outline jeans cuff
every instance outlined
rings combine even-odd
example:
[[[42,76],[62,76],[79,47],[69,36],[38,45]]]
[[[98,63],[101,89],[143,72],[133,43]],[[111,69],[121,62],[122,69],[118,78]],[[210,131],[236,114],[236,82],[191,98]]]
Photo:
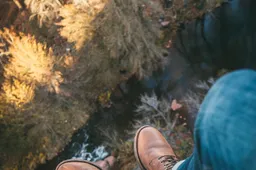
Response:
[[[178,167],[186,160],[182,160],[182,161],[177,162],[173,168],[171,169],[174,170],[178,170]]]

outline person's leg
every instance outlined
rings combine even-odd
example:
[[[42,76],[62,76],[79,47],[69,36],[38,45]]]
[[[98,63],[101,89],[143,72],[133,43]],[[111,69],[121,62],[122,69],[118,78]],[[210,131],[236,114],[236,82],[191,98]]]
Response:
[[[195,147],[193,155],[184,162],[177,170],[242,170],[240,169],[252,170],[256,170],[256,163],[255,159],[256,155],[256,72],[251,70],[240,70],[242,71],[237,71],[224,76],[215,83],[205,98],[198,115],[195,125],[194,135]]]

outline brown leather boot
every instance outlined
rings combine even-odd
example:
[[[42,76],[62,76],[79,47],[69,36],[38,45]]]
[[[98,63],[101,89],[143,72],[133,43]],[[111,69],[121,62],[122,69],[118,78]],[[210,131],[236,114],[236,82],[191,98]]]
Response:
[[[67,160],[62,162],[57,166],[56,170],[112,170],[115,166],[116,159],[112,156],[109,156],[103,160],[98,161],[93,163],[88,161],[82,160]]]
[[[142,170],[171,170],[178,160],[173,150],[161,133],[156,129],[152,127],[148,126],[143,126],[137,131],[134,142],[134,150],[135,156]]]
[[[102,170],[102,169],[93,163],[87,161],[81,160],[67,160],[62,162],[57,166],[56,170]]]
[[[62,162],[57,166],[56,170],[102,170],[102,169],[93,163],[87,161],[81,160],[67,160]]]

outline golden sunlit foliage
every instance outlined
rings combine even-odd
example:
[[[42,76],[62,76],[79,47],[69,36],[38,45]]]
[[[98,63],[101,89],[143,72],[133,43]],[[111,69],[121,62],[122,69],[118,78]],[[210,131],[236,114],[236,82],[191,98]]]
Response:
[[[63,80],[63,76],[61,72],[57,70],[59,62],[53,54],[52,50],[44,44],[38,42],[35,37],[21,33],[16,34],[11,29],[0,30],[1,48],[0,54],[6,62],[2,63],[3,71],[2,73],[4,78],[1,86],[0,101],[0,126],[5,128],[0,129],[0,138],[5,139],[0,145],[0,149],[4,152],[6,161],[4,167],[16,167],[18,163],[22,170],[34,169],[39,163],[43,163],[47,159],[51,159],[56,155],[59,150],[65,146],[75,130],[85,124],[88,118],[88,114],[92,112],[93,104],[88,105],[85,101],[75,99],[71,100],[60,95],[49,95],[49,91],[59,94],[61,92],[59,87]],[[64,64],[71,67],[73,59],[69,61]],[[6,147],[11,142],[15,144],[11,148]],[[33,156],[25,156],[33,154]],[[8,127],[13,126],[12,129]]]
[[[10,80],[6,80],[3,84],[3,85],[2,89],[4,94],[3,94],[5,101],[5,102],[13,104],[19,107],[23,105],[24,104],[28,103],[33,100],[35,94],[34,93],[34,88],[35,88],[33,84],[29,85],[25,84],[24,82],[20,82],[19,80],[14,79],[12,83]]]
[[[71,5],[66,5],[62,8],[60,9],[60,13],[59,15],[64,19],[59,22],[59,25],[63,27],[60,31],[61,36],[67,38],[68,42],[72,42],[71,43],[75,42],[76,48],[78,50],[82,48],[86,41],[91,39],[93,35],[93,28],[91,24],[92,21],[95,17],[97,13],[94,9],[87,8],[83,10],[82,9],[78,10],[74,5],[70,4]]]
[[[9,78],[9,79],[14,77],[19,80],[28,84],[33,84],[41,86],[47,86],[49,89],[54,88],[54,90],[58,90],[59,83],[63,81],[61,73],[57,71],[54,71],[55,58],[53,55],[52,50],[47,48],[46,45],[37,42],[35,38],[31,36],[22,34],[21,33],[18,35],[7,29],[6,28],[4,32],[0,32],[0,36],[1,36],[9,43],[9,48],[6,54],[10,55],[9,63],[4,67],[4,74],[5,78]]]
[[[36,18],[41,28],[44,23],[47,26],[53,24],[54,20],[56,17],[59,9],[62,5],[61,1],[57,0],[25,0],[25,3],[30,10],[30,11],[32,14],[30,18],[32,18],[30,19]]]

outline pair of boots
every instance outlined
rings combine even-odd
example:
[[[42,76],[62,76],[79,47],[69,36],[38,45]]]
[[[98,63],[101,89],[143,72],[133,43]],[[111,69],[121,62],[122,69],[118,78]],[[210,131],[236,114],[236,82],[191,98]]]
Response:
[[[141,170],[172,170],[178,160],[173,150],[169,144],[160,132],[156,129],[152,127],[148,126],[143,126],[137,131],[134,142],[134,151],[136,159],[140,166]],[[85,161],[75,160],[68,160],[63,162],[59,164],[56,170],[110,170],[114,163],[114,157],[107,157],[104,161],[93,163]]]

